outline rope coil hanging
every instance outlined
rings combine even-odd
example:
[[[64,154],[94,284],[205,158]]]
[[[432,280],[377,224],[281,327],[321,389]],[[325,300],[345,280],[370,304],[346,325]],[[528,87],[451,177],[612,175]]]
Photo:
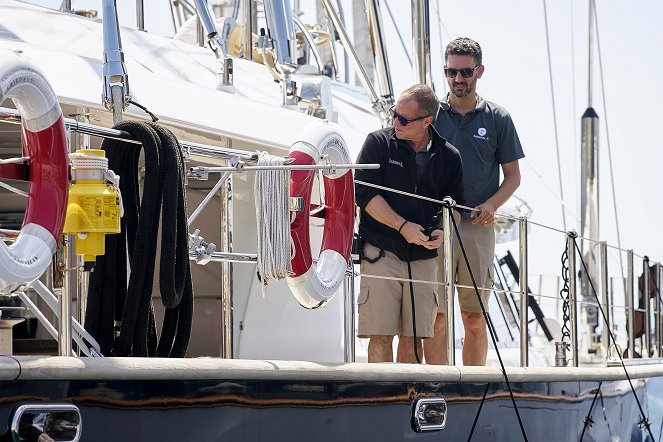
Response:
[[[255,197],[257,238],[257,271],[264,286],[268,279],[282,280],[292,273],[291,259],[294,248],[290,228],[289,200],[290,196],[289,191],[290,174],[288,170],[257,170],[255,178],[254,193]],[[282,166],[287,162],[285,158],[272,155],[266,152],[259,152],[258,166]]]
[[[85,327],[98,341],[104,354],[119,356],[135,356],[184,357],[191,333],[193,310],[193,292],[188,253],[188,229],[184,186],[185,168],[181,150],[176,138],[170,131],[154,123],[130,122],[119,123],[115,128],[132,134],[142,145],[109,139],[105,140],[102,147],[106,152],[110,168],[122,177],[119,184],[123,199],[125,214],[121,222],[121,234],[106,236],[106,255],[98,257],[95,271],[91,274]],[[165,311],[160,337],[157,333],[152,296],[159,232],[161,226],[161,251],[159,259],[159,290]],[[144,152],[145,170],[142,199],[139,187],[139,161],[141,148]]]

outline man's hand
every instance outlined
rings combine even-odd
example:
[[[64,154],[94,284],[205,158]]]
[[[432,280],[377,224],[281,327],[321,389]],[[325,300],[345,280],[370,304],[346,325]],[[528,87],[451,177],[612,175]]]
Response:
[[[423,244],[422,245],[427,248],[430,249],[434,249],[439,247],[443,242],[443,231],[439,229],[435,229],[431,234],[430,239]]]
[[[441,229],[435,230],[431,233],[430,240],[427,235],[423,233],[425,229],[417,223],[407,222],[401,230],[401,233],[408,243],[420,245],[429,249],[434,249],[438,247],[442,244],[443,238]]]
[[[477,210],[472,211],[471,217],[473,218],[472,224],[481,225],[485,227],[489,226],[493,223],[494,219],[494,214],[496,209],[493,205],[487,202],[481,204],[476,207]]]

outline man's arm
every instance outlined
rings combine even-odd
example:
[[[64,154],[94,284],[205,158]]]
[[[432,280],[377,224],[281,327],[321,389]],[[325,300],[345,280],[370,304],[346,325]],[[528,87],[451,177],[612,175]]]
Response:
[[[381,195],[376,195],[366,205],[365,210],[370,216],[379,222],[388,226],[396,230],[400,230],[400,234],[410,243],[421,245],[427,248],[432,249],[439,247],[443,238],[435,238],[429,241],[428,237],[422,233],[422,226],[416,223],[408,221],[393,210]]]
[[[501,165],[504,177],[496,193],[485,202],[476,207],[481,211],[473,213],[478,215],[472,224],[490,225],[494,220],[494,212],[508,200],[519,186],[521,178],[518,160]]]

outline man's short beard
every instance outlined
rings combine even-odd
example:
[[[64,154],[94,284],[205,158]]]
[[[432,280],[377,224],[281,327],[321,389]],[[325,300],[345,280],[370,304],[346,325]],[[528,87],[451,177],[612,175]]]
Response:
[[[454,96],[456,96],[458,98],[463,98],[469,95],[473,90],[468,84],[462,91],[459,95],[457,92],[455,87],[451,89]]]

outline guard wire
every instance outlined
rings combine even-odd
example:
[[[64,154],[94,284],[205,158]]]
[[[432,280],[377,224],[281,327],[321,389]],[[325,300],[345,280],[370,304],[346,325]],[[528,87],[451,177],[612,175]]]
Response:
[[[517,418],[523,438],[527,442],[528,440],[509,380],[497,343],[496,334],[491,321],[489,320],[487,312],[480,295],[476,281],[468,259],[464,245],[461,238],[455,218],[453,216],[453,208],[449,202],[445,200],[442,205],[449,210],[449,213],[456,237],[463,255],[464,261],[468,269],[477,298],[495,349],[501,368]],[[475,419],[475,424],[485,399],[485,395],[482,400]],[[473,426],[467,440],[470,441],[474,430]],[[448,349],[448,351],[453,351],[453,349]]]
[[[117,140],[108,139],[101,145],[109,160],[109,167],[121,176],[120,187],[125,206],[125,215],[121,220],[121,234],[105,236],[106,254],[97,258],[96,270],[91,274],[85,325],[87,330],[97,339],[104,354],[119,356],[139,356],[184,357],[191,333],[193,310],[193,293],[188,252],[188,230],[184,184],[185,169],[181,149],[174,135],[169,131],[154,123],[126,121],[119,124],[114,128],[130,133],[142,143],[145,161],[145,175],[141,199],[139,185],[139,161],[142,146]],[[159,288],[165,311],[159,339],[152,302],[152,294],[161,214],[161,251],[159,261]],[[131,271],[127,278],[128,267]]]
[[[585,273],[593,294],[596,299],[599,311],[600,311],[604,322],[604,327],[606,327],[611,341],[616,347],[617,345],[612,330],[610,330],[608,321],[602,306],[598,298],[597,292],[594,285],[587,267],[577,242],[577,238],[573,238],[574,246],[577,251]],[[655,440],[651,431],[649,419],[645,415],[639,399],[636,393],[631,379],[625,366],[621,352],[619,350],[617,353],[621,364],[635,400],[638,406],[639,411],[642,418],[641,423],[646,429],[652,441]],[[606,343],[606,349],[608,349],[610,343]]]

